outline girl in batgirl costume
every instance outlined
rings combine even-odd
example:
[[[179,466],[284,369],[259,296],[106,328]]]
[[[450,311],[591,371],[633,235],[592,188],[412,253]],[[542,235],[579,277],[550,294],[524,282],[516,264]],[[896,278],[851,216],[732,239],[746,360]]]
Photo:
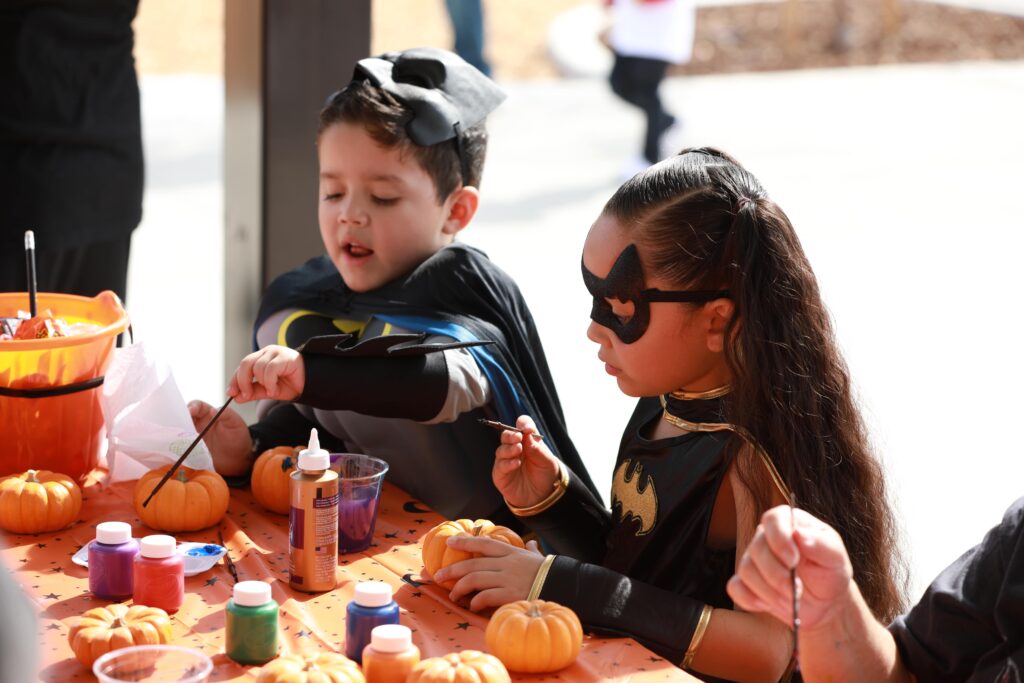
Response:
[[[440,570],[438,580],[456,580],[452,600],[470,596],[473,610],[525,598],[551,600],[572,607],[590,632],[629,636],[705,680],[775,681],[796,679],[792,632],[766,615],[735,610],[725,588],[765,509],[794,500],[838,529],[850,552],[856,576],[877,619],[888,621],[901,611],[904,568],[895,553],[895,525],[886,497],[882,469],[872,455],[817,283],[789,220],[752,175],[727,155],[712,149],[694,149],[665,160],[625,183],[608,202],[586,238],[582,260],[583,280],[594,299],[588,337],[599,345],[598,356],[625,394],[640,398],[619,445],[609,512],[576,475],[552,456],[527,415],[516,423],[525,433],[504,431],[491,474],[509,509],[544,538],[553,554],[547,556],[479,538],[455,537],[449,545],[483,555]]]

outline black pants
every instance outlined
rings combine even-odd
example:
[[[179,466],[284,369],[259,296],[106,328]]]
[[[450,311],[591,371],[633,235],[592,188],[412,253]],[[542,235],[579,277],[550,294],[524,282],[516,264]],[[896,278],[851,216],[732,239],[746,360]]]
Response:
[[[37,291],[73,294],[91,297],[106,289],[113,290],[124,302],[126,298],[126,283],[131,237],[95,243],[76,248],[66,249],[41,248],[37,237],[36,265]],[[3,236],[0,251],[0,291],[7,292],[28,291],[23,234],[12,237]]]
[[[662,134],[675,122],[675,118],[664,109],[659,94],[659,86],[665,75],[669,62],[647,58],[623,56],[616,54],[613,68],[610,77],[610,84],[614,93],[627,102],[641,109],[646,117],[647,123],[643,154],[649,162],[654,163],[660,159],[659,142]]]

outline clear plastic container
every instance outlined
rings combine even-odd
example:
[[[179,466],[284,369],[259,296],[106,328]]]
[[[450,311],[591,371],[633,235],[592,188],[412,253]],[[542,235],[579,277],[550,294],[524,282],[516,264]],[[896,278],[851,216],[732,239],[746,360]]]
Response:
[[[197,650],[171,645],[147,645],[128,647],[110,652],[97,659],[93,666],[93,673],[101,683],[125,683],[129,681],[139,683],[203,683],[208,680],[213,667],[211,658]]]

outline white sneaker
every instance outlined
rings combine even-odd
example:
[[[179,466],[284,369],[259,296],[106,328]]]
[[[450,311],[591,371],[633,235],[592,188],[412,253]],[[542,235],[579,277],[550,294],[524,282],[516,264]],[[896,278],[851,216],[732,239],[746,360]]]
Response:
[[[671,125],[661,136],[659,140],[659,153],[661,160],[676,155],[684,148],[684,124],[682,119],[677,118],[676,122]]]

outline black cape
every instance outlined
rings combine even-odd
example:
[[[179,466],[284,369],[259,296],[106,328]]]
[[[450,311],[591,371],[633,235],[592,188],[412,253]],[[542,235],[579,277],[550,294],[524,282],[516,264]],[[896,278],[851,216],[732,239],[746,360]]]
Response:
[[[371,292],[355,293],[347,287],[332,262],[325,256],[312,259],[303,266],[276,279],[264,295],[254,327],[255,331],[270,315],[285,308],[300,307],[329,317],[365,312],[408,328],[452,337],[459,341],[488,341],[493,343],[469,349],[488,378],[493,394],[492,401],[497,419],[513,425],[519,414],[531,415],[553,451],[596,496],[596,489],[566,430],[565,420],[533,318],[516,283],[479,249],[454,243],[437,252],[409,274]]]

